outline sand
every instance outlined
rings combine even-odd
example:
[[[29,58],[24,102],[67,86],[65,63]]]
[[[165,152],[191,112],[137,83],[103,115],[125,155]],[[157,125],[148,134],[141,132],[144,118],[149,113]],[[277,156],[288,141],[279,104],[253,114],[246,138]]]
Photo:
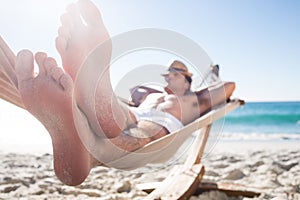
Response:
[[[173,166],[155,165],[148,166],[134,171],[125,171],[100,167],[94,168],[85,182],[78,186],[74,187],[63,185],[56,177],[53,170],[51,153],[28,153],[27,150],[14,152],[5,150],[0,148],[0,156],[1,160],[0,169],[0,199],[85,199],[142,199],[148,194],[137,189],[136,185],[140,183],[163,180]],[[266,142],[248,141],[221,141],[209,152],[207,152],[203,158],[202,163],[205,167],[205,171],[204,180],[240,184],[244,185],[257,191],[262,192],[262,194],[254,199],[270,199],[276,197],[281,197],[285,199],[300,199],[300,148],[299,141],[270,141]],[[243,197],[229,197],[222,192],[210,191],[190,197],[193,199],[219,199],[217,200],[250,199]]]

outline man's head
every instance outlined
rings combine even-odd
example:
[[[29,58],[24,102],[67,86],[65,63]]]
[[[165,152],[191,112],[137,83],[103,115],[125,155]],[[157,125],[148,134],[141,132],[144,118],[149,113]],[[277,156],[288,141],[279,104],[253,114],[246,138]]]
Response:
[[[183,63],[180,61],[176,60],[172,62],[168,69],[168,73],[164,74],[161,75],[164,76],[168,84],[167,87],[168,88],[174,92],[184,89],[185,92],[190,90],[190,88],[192,80],[192,73],[188,72],[188,70],[184,63]]]

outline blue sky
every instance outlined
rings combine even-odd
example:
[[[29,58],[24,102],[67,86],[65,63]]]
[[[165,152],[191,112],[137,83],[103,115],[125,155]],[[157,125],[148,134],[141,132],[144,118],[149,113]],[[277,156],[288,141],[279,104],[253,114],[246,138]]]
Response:
[[[235,81],[237,85],[235,96],[250,101],[267,101],[300,100],[300,86],[299,82],[300,70],[300,1],[294,0],[263,0],[239,0],[181,1],[167,0],[161,1],[155,0],[151,1],[137,0],[126,1],[122,0],[94,0],[102,13],[107,29],[112,36],[128,31],[140,28],[158,28],[171,30],[184,35],[202,46],[214,62],[220,64],[221,70],[221,76],[223,80]],[[59,60],[59,55],[55,52],[54,42],[60,14],[64,12],[65,7],[71,0],[7,0],[2,2],[0,9],[0,34],[8,43],[15,52],[25,48],[35,51],[45,51]]]

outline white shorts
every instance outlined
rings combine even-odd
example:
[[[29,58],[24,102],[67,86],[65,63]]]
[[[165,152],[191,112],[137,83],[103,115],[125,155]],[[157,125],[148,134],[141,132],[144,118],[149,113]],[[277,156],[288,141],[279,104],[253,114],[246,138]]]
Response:
[[[153,109],[143,109],[135,107],[130,107],[130,110],[134,115],[137,121],[145,120],[153,122],[158,124],[166,128],[169,132],[170,133],[178,130],[182,128],[184,126],[183,125],[177,118],[170,114],[159,110]]]

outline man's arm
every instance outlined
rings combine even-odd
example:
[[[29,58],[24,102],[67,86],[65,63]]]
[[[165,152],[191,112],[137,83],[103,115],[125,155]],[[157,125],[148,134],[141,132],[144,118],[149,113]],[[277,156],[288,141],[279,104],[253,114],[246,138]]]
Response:
[[[130,89],[131,97],[131,99],[134,104],[134,106],[138,107],[146,98],[149,94],[154,93],[163,93],[160,91],[149,87],[143,86],[137,86],[135,87]]]
[[[214,107],[223,103],[227,102],[228,100],[232,95],[235,89],[235,83],[233,82],[222,82],[222,83],[215,86],[206,88],[199,91],[194,92],[197,96],[198,101],[200,110],[201,111],[200,115],[203,115],[208,112]]]

